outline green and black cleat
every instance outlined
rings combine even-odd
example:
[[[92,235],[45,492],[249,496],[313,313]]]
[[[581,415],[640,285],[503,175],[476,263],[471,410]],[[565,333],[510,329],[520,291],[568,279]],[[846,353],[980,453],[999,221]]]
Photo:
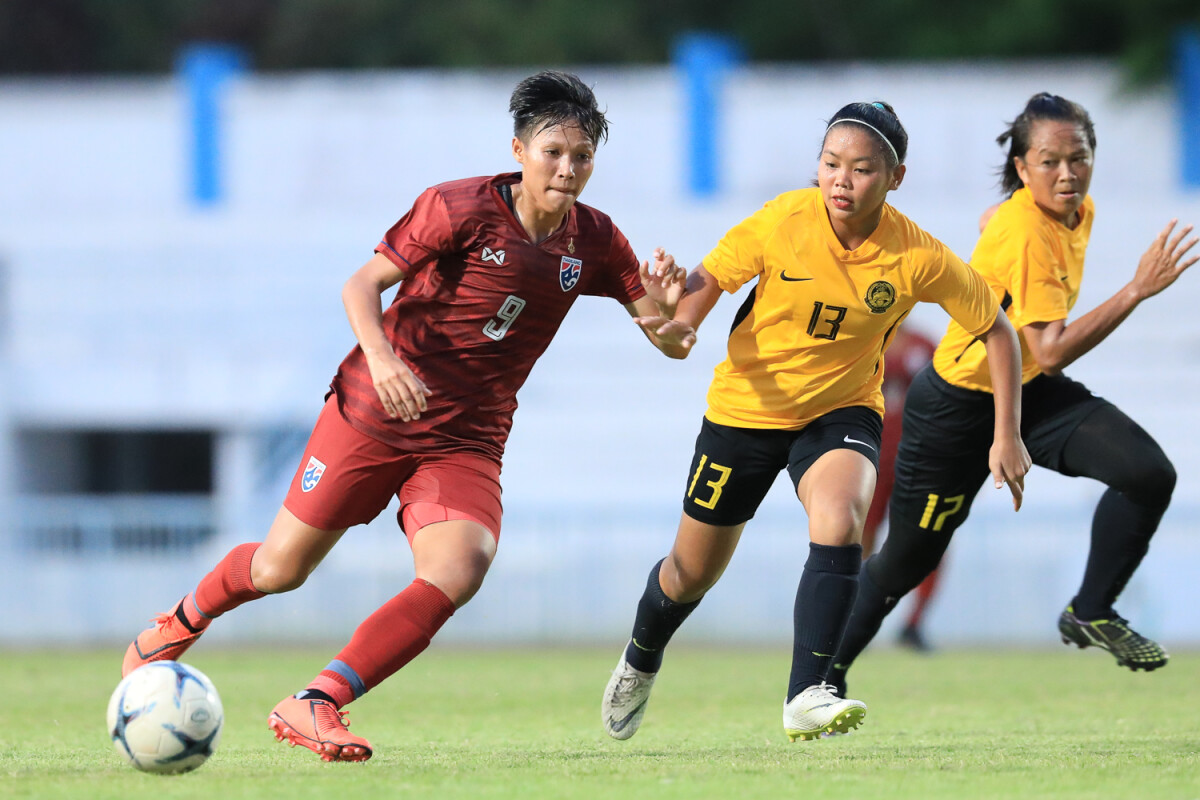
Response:
[[[1150,671],[1166,666],[1169,656],[1166,651],[1155,642],[1142,636],[1131,628],[1126,620],[1117,615],[1108,620],[1082,621],[1075,616],[1072,606],[1068,606],[1060,616],[1058,626],[1064,644],[1074,644],[1080,648],[1095,646],[1107,650],[1116,658],[1117,664],[1135,671],[1139,670]]]

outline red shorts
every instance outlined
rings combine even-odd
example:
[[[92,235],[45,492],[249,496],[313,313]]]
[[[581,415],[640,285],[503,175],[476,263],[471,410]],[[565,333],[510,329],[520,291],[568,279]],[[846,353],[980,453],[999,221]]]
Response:
[[[483,525],[498,541],[502,513],[499,463],[486,457],[467,453],[425,454],[405,452],[359,432],[345,420],[338,409],[336,397],[331,395],[320,413],[283,505],[302,522],[322,530],[340,530],[372,521],[396,495],[401,502],[398,521],[410,540],[419,528],[432,522],[463,518]]]

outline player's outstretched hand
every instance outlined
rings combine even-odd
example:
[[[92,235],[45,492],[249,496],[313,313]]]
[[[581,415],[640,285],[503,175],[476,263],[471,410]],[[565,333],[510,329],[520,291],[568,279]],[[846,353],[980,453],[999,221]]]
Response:
[[[431,393],[428,388],[394,352],[389,351],[382,353],[367,353],[367,362],[373,383],[385,411],[390,418],[399,418],[405,422],[416,420],[427,407],[426,399]]]
[[[664,317],[669,318],[673,317],[676,308],[686,289],[687,270],[677,265],[673,256],[665,252],[660,246],[652,252],[652,261],[643,261],[639,268],[639,276],[643,287],[649,296],[658,306]]]
[[[658,340],[661,344],[680,347],[685,351],[689,350],[696,342],[696,332],[690,325],[662,316],[651,316],[647,317],[634,317],[635,322]]]
[[[1012,494],[1014,511],[1019,511],[1023,501],[1024,479],[1032,465],[1031,458],[1020,436],[1014,436],[1008,441],[998,440],[994,442],[989,454],[989,465],[997,490],[1007,484]]]
[[[1200,241],[1200,237],[1193,237],[1185,243],[1185,239],[1193,229],[1193,225],[1187,225],[1172,236],[1173,230],[1178,223],[1178,219],[1173,219],[1156,238],[1140,259],[1136,273],[1131,283],[1140,300],[1154,296],[1170,286],[1187,269],[1200,260],[1200,256],[1194,256],[1185,260],[1185,255]]]

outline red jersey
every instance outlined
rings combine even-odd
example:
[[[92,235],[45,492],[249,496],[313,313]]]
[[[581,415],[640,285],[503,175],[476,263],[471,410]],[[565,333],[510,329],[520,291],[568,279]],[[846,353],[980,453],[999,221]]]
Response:
[[[931,361],[937,344],[920,333],[903,328],[898,329],[895,338],[886,351],[882,389],[884,394],[886,414],[899,416],[902,411],[907,391],[917,373]]]
[[[375,248],[406,274],[383,318],[383,327],[394,351],[431,390],[426,411],[414,422],[388,417],[381,405],[360,346],[349,352],[332,383],[343,415],[352,426],[371,437],[410,452],[472,451],[500,460],[517,405],[516,394],[579,295],[608,296],[626,305],[644,295],[638,274],[638,261],[627,240],[605,214],[576,202],[562,227],[539,245],[532,244],[499,189],[520,182],[520,172],[448,182],[426,190]]]

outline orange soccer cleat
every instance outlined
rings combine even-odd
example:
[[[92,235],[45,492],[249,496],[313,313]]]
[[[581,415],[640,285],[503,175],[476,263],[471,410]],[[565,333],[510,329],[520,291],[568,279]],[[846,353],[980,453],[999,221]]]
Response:
[[[369,742],[348,732],[349,722],[345,719],[346,713],[338,710],[330,701],[319,699],[302,699],[289,695],[277,705],[269,716],[268,724],[278,741],[286,741],[292,746],[299,744],[318,754],[324,761],[365,761],[372,757],[373,749]]]
[[[153,626],[141,632],[129,646],[124,657],[122,672],[123,677],[139,667],[155,661],[176,660],[200,637],[204,629],[193,628],[183,617],[182,610],[183,599],[172,611],[155,615]]]

